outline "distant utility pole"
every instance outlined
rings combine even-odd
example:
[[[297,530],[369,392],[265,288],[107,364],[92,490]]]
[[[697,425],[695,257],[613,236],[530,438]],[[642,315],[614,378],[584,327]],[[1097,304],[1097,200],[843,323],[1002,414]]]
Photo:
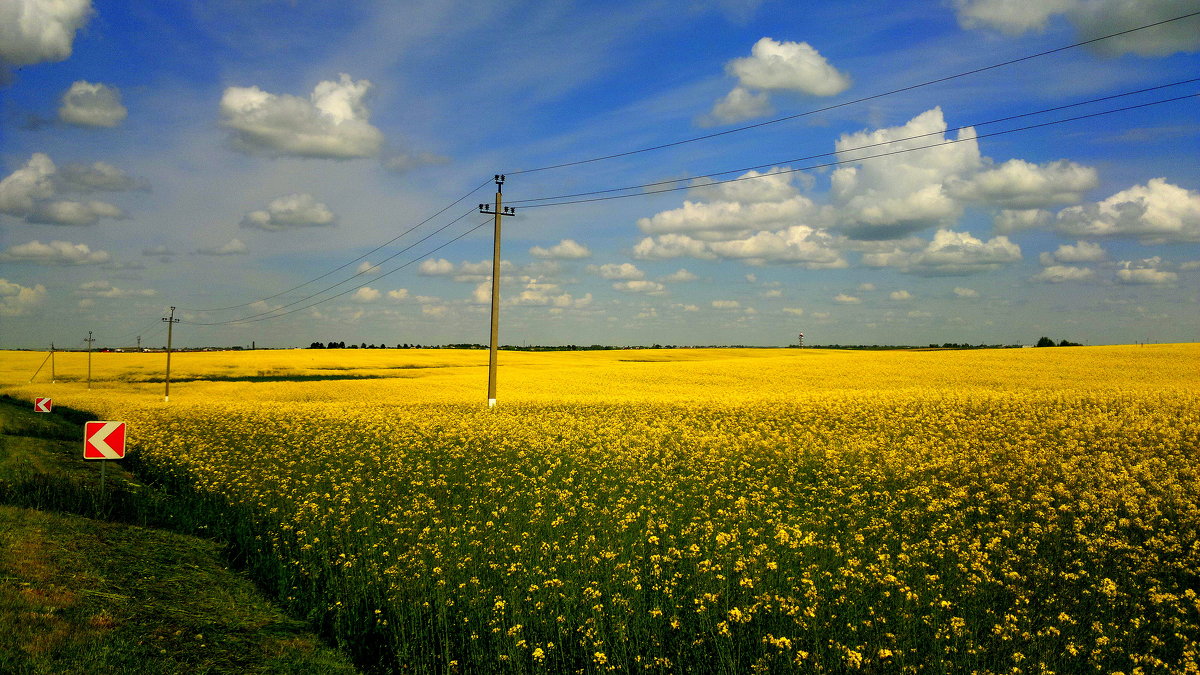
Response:
[[[489,365],[488,400],[489,409],[496,405],[496,388],[500,284],[501,268],[500,249],[502,215],[515,215],[515,207],[502,207],[502,186],[505,179],[504,175],[497,174],[493,177],[497,187],[494,209],[489,211],[486,204],[479,204],[480,213],[494,215],[494,235],[492,277],[491,311]]]
[[[88,355],[87,378],[87,388],[91,389],[91,361],[92,345],[95,340],[92,336],[93,332],[89,330],[88,338],[84,339],[88,344]]]
[[[137,338],[137,351],[141,353],[141,339],[142,339],[140,335],[138,335]]]
[[[170,367],[172,346],[172,332],[173,324],[181,321],[174,318],[175,307],[171,305],[169,317],[162,318],[163,321],[168,323],[168,339],[166,353],[166,368],[165,381],[164,402],[169,402]]]
[[[53,356],[54,352],[53,343],[51,343],[50,351],[29,380],[31,384],[47,362],[51,362],[52,366],[52,385],[54,382],[54,375]]]

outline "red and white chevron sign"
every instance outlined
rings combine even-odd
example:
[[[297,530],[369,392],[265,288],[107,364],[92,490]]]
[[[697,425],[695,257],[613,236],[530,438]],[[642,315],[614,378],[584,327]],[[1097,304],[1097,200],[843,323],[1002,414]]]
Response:
[[[85,436],[84,459],[122,459],[125,455],[126,422],[112,421],[90,421],[85,423]]]
[[[52,409],[52,399],[47,397],[36,397],[34,403],[34,411],[40,413],[50,413]]]

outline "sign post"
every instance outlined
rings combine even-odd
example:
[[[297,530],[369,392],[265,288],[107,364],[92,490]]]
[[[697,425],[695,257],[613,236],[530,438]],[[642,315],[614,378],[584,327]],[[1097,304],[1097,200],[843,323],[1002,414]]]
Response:
[[[85,439],[83,459],[88,460],[98,460],[123,459],[125,455],[126,423],[115,421],[90,421],[85,423]],[[105,470],[108,462],[102,462],[100,486],[102,500],[104,494]]]

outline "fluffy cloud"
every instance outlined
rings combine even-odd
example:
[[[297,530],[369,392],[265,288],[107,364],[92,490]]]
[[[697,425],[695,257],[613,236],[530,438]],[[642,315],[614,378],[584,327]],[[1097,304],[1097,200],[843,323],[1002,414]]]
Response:
[[[402,288],[400,289],[391,290],[387,292],[387,297],[390,299],[399,301],[408,299],[410,295],[407,289]]]
[[[454,273],[454,264],[445,259],[428,259],[423,261],[418,268],[419,274],[427,276],[444,276]]]
[[[351,299],[356,302],[360,302],[364,303],[368,302],[372,302],[379,299],[382,295],[381,291],[371,288],[368,285],[363,287],[359,288],[351,295]]]
[[[91,165],[69,165],[60,172],[48,155],[35,152],[25,165],[0,181],[0,213],[20,218],[30,223],[62,225],[92,225],[102,218],[124,218],[126,213],[114,205],[97,200],[75,201],[57,198],[64,192],[118,191],[135,189],[144,186],[116,167],[102,162]]]
[[[684,234],[705,240],[715,240],[736,238],[761,229],[781,228],[798,222],[813,210],[813,202],[802,196],[796,195],[784,200],[755,202],[726,201],[700,202],[685,201],[682,207],[661,212],[651,217],[638,219],[638,226],[645,234]]]
[[[644,279],[645,273],[634,265],[630,263],[624,263],[620,264],[606,264],[598,266],[594,265],[587,266],[588,271],[597,274],[602,278],[610,280],[639,280]]]
[[[65,165],[57,174],[57,181],[62,189],[69,192],[82,192],[147,190],[149,185],[143,180],[135,179],[118,167],[98,160],[91,165],[75,164]]]
[[[357,274],[364,275],[374,275],[380,273],[380,267],[364,260],[356,269]]]
[[[1066,265],[1051,265],[1046,267],[1040,272],[1030,278],[1034,281],[1050,283],[1062,283],[1070,281],[1080,281],[1089,279],[1094,276],[1094,271],[1088,268]]]
[[[1073,245],[1061,245],[1052,253],[1047,252],[1041,254],[1040,259],[1044,266],[1049,266],[1058,263],[1100,262],[1108,256],[1102,247],[1094,243],[1080,241]]]
[[[79,292],[87,296],[114,299],[141,297],[152,297],[158,294],[154,289],[124,289],[113,286],[110,282],[102,280],[98,281],[86,282],[80,285]]]
[[[763,37],[753,45],[750,57],[735,58],[726,65],[727,73],[737,78],[740,85],[746,88],[767,91],[777,90],[794,91],[817,96],[832,96],[840,93],[850,87],[850,79],[831,65],[815,48],[804,42],[776,41],[769,37]]]
[[[737,79],[738,83],[726,96],[717,101],[709,115],[701,122],[705,124],[730,123],[767,114],[771,111],[768,91],[791,91],[817,96],[834,96],[850,87],[850,78],[832,66],[815,48],[804,42],[777,41],[769,37],[763,37],[753,45],[750,56],[733,59],[726,64],[726,72]]]
[[[945,184],[971,175],[983,165],[973,129],[965,128],[958,131],[955,143],[905,153],[874,158],[868,161],[839,168],[832,173],[832,193],[838,213],[839,224],[852,238],[872,240],[896,239],[928,227],[953,223],[962,213],[962,204],[946,191]],[[840,162],[853,162],[864,157],[922,147],[943,141],[947,127],[941,108],[933,108],[913,118],[905,125],[843,135],[834,145]]]
[[[698,279],[697,275],[683,268],[661,278],[661,281],[666,282],[689,282]]]
[[[338,81],[321,81],[307,99],[287,94],[272,94],[255,87],[230,87],[225,90],[220,103],[222,124],[232,131],[234,147],[242,152],[280,156],[344,159],[378,156],[383,143],[383,134],[368,122],[370,113],[363,101],[373,84],[367,80],[353,81],[349,75],[341,73]]]
[[[655,237],[645,237],[633,248],[633,254],[635,258],[644,260],[665,259],[684,257],[690,257],[702,259],[712,259],[716,257],[707,247],[706,243],[685,235],[668,234]]]
[[[1172,18],[1194,11],[1194,4],[1186,0],[1041,0],[1037,3],[1020,0],[954,0],[959,22],[964,28],[993,28],[1011,36],[1045,28],[1051,15],[1062,15],[1075,27],[1081,39],[1087,40]],[[1157,27],[1151,30],[1139,31],[1094,43],[1089,48],[1106,55],[1114,56],[1129,53],[1145,56],[1163,56],[1178,52],[1200,51],[1200,34],[1191,22],[1184,20]]]
[[[715,300],[711,302],[711,306],[716,309],[736,309],[740,308],[740,303],[735,300]]]
[[[708,249],[721,258],[742,260],[751,264],[784,263],[798,263],[813,267],[842,267],[846,265],[839,252],[832,247],[832,237],[826,232],[802,225],[797,225],[776,232],[762,231],[743,239],[707,243]]]
[[[0,6],[0,67],[62,61],[71,55],[75,33],[86,24],[92,14],[91,0],[5,0]]]
[[[725,96],[717,101],[708,116],[700,120],[701,126],[712,126],[722,124],[728,124],[748,119],[769,115],[773,110],[767,93],[763,92],[754,93],[741,86],[736,86]]]
[[[993,229],[1000,234],[1009,234],[1020,231],[1042,227],[1048,224],[1052,219],[1052,215],[1047,211],[1039,209],[1006,209],[1000,211],[993,219]]]
[[[82,80],[73,83],[62,96],[58,114],[61,121],[72,125],[88,127],[116,127],[127,117],[127,110],[121,102],[119,89],[99,83],[92,83]]]
[[[1066,208],[1059,212],[1055,228],[1062,233],[1079,237],[1135,237],[1147,244],[1183,242],[1200,242],[1200,192],[1189,190],[1167,183],[1164,178],[1154,178],[1143,186],[1134,186],[1097,203]]]
[[[906,290],[897,290],[889,294],[889,299],[896,301],[905,301],[909,300],[913,298],[912,294]]]
[[[979,296],[978,291],[969,288],[961,287],[954,287],[953,292],[958,298],[975,298]]]
[[[241,222],[242,228],[260,229],[270,231],[279,231],[301,227],[324,226],[334,225],[336,217],[324,203],[317,202],[313,196],[305,193],[281,196],[271,201],[266,210],[258,210],[248,213]]]
[[[1120,284],[1135,285],[1168,285],[1174,283],[1177,279],[1177,274],[1160,268],[1163,263],[1161,257],[1156,256],[1138,261],[1120,261],[1120,268],[1116,273],[1116,279]]]
[[[862,301],[859,297],[853,296],[844,293],[840,293],[832,299],[836,302],[843,304],[860,304]]]
[[[548,259],[580,259],[589,257],[591,252],[586,246],[582,245],[571,239],[564,239],[557,244],[548,248],[539,246],[535,246],[530,249],[530,254],[537,258]]]
[[[26,287],[16,283],[0,278],[0,316],[18,316],[26,314],[43,302],[47,294],[46,288],[40,284],[30,287]]]
[[[248,253],[248,247],[241,240],[234,238],[228,242],[218,246],[198,248],[195,252],[200,255],[213,256],[220,256],[239,255]]]
[[[1015,158],[997,167],[977,173],[968,180],[951,182],[948,190],[957,197],[1012,209],[1026,209],[1076,203],[1082,200],[1084,192],[1095,187],[1098,183],[1097,173],[1093,168],[1081,166],[1066,159],[1039,165]]]
[[[74,244],[63,241],[54,241],[44,244],[36,239],[25,244],[15,245],[0,253],[0,261],[9,262],[29,262],[42,265],[86,265],[108,263],[111,259],[110,253],[101,250],[93,251],[85,244]]]
[[[890,252],[864,254],[862,260],[865,265],[876,267],[897,267],[903,272],[923,276],[959,276],[991,271],[1022,259],[1020,247],[1003,236],[998,236],[985,242],[967,233],[943,229],[937,231],[932,241],[922,250],[911,252],[898,249]]]
[[[85,202],[60,200],[62,201],[43,201],[38,203],[25,219],[28,223],[75,226],[82,226],[93,225],[98,222],[100,218],[109,218],[116,219],[125,217],[124,211],[113,205],[105,202],[93,200]]]
[[[665,292],[665,286],[657,282],[645,280],[630,280],[617,282],[612,285],[614,289],[624,292],[652,294],[653,295],[661,294]]]

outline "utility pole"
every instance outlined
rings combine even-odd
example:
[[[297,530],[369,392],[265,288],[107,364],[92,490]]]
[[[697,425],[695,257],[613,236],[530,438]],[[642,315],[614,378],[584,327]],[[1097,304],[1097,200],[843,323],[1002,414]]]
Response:
[[[137,337],[137,350],[140,354],[141,350],[141,337],[139,334]]]
[[[488,397],[488,406],[492,409],[496,404],[496,390],[498,335],[501,264],[500,252],[501,240],[501,223],[503,215],[515,215],[515,207],[502,207],[502,186],[505,179],[505,175],[495,174],[494,179],[497,186],[494,209],[489,211],[486,204],[479,204],[480,213],[494,215],[494,232],[491,303]]]
[[[50,357],[52,377],[52,384],[56,384],[55,360],[54,356],[55,350],[53,341],[50,346]]]
[[[175,307],[171,305],[169,317],[162,318],[163,321],[168,323],[168,339],[166,353],[166,368],[165,381],[164,402],[169,402],[170,368],[172,345],[172,331],[173,325],[181,320],[173,318]]]
[[[91,363],[92,345],[95,340],[92,336],[94,332],[90,331],[85,341],[88,343],[88,355],[87,378],[87,388],[91,390]]]

